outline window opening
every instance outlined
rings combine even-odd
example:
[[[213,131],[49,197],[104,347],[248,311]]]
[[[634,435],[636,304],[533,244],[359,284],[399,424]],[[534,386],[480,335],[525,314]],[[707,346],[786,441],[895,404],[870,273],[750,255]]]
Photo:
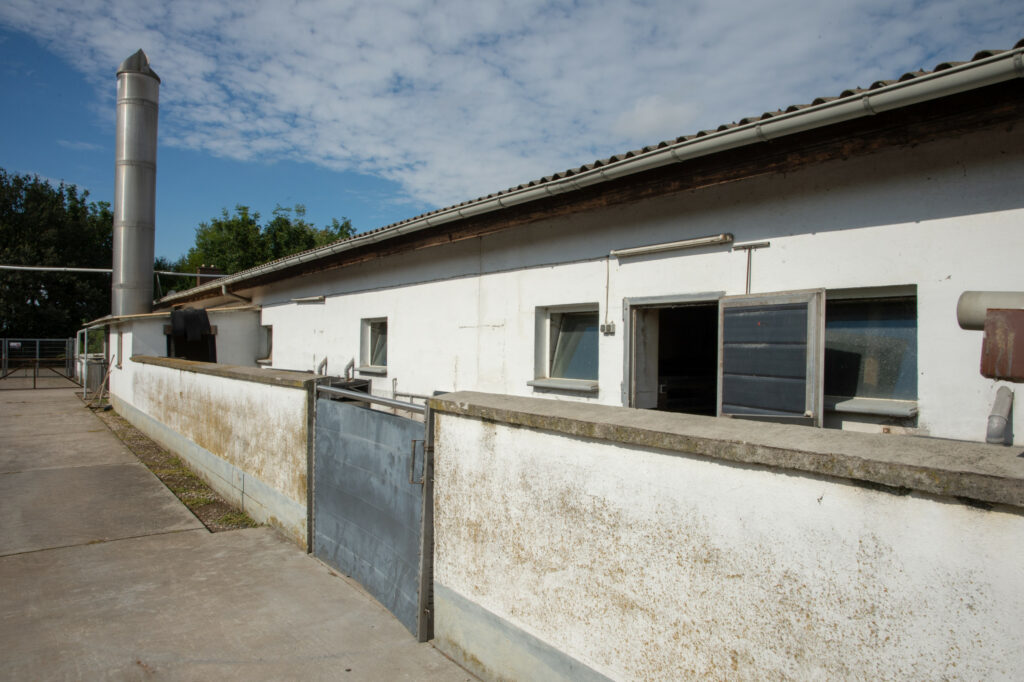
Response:
[[[715,415],[717,407],[718,317],[718,301],[703,302],[657,307],[634,307],[632,315],[634,354],[632,406],[636,407],[710,416]]]
[[[890,298],[835,300],[828,301],[826,309],[825,394],[837,399],[862,398],[901,400],[917,400],[917,314],[915,297]]]
[[[550,366],[549,377],[555,378],[591,380],[598,380],[598,337],[599,313],[595,312],[569,312],[552,314],[550,324]]]
[[[216,329],[210,325],[207,310],[201,309],[186,308],[172,311],[170,316],[171,324],[165,327],[167,343],[167,357],[178,358],[194,361],[216,363]]]
[[[384,373],[387,367],[387,353],[388,325],[387,318],[362,319],[361,364],[360,371]]]

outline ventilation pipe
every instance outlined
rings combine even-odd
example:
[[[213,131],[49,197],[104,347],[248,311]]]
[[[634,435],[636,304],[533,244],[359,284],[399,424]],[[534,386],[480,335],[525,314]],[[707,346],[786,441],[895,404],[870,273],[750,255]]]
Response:
[[[957,306],[957,317],[960,328],[967,330],[984,330],[986,317],[988,309],[1024,309],[1024,292],[1002,291],[964,291],[959,298]]]
[[[1001,386],[998,390],[988,421],[986,437],[986,441],[991,444],[1007,444],[1007,430],[1009,423],[1009,416],[1013,401],[1014,394],[1007,386]]]
[[[150,67],[147,55],[140,50],[123,61],[117,72],[116,152],[113,240],[112,304],[111,311],[114,316],[149,313],[153,299],[153,277],[158,102],[160,79]]]

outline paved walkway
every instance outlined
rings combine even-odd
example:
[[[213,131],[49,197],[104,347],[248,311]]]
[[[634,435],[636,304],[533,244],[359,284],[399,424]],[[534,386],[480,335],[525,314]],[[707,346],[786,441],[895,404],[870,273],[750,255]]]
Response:
[[[211,534],[120,442],[70,390],[0,390],[0,679],[39,679],[468,680],[470,676],[427,644],[419,644],[385,609],[359,589],[265,527]]]

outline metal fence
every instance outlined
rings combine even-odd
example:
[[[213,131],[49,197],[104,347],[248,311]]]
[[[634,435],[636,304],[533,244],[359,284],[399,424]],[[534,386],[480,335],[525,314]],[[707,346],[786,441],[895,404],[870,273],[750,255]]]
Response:
[[[55,373],[72,380],[75,374],[74,359],[74,339],[14,338],[1,338],[0,343],[0,380],[16,374],[20,376],[32,376],[34,388],[41,371],[48,375]]]

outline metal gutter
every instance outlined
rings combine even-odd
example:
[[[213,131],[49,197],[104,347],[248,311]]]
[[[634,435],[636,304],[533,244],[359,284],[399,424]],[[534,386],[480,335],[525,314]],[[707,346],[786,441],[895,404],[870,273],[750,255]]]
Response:
[[[259,266],[210,283],[164,297],[158,303],[171,304],[235,284],[309,262],[463,219],[523,204],[669,165],[856,119],[1024,77],[1024,48],[1017,48],[991,56],[849,96],[686,140],[570,176],[480,199],[465,205],[454,206],[387,229],[374,232]]]

